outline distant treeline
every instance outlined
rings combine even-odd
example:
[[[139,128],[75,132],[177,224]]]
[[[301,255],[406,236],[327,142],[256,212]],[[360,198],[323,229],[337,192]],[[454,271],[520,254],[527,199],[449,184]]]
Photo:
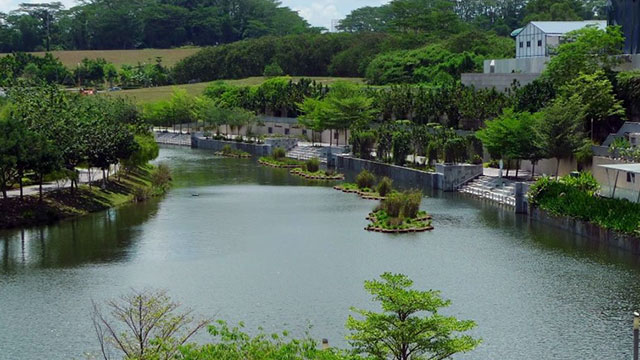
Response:
[[[6,14],[0,13],[0,52],[90,49],[168,48],[189,45],[203,46],[221,44],[269,35],[278,36],[321,31],[312,27],[294,11],[274,0],[177,0],[173,1],[159,0],[90,0],[66,10],[61,3],[23,4],[17,9]]]

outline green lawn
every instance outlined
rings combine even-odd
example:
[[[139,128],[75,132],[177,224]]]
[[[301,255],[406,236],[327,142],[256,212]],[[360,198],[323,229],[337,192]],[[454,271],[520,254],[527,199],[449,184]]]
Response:
[[[142,104],[169,99],[174,87],[179,88],[186,89],[189,94],[193,96],[201,95],[209,82],[204,82],[200,83],[158,87],[127,90],[116,92],[106,93],[112,96],[125,96],[130,98],[138,104]],[[241,86],[250,86],[262,84],[268,78],[264,77],[251,77],[249,78],[234,80],[224,80],[227,84]],[[320,83],[329,85],[337,81],[342,80],[354,82],[360,84],[365,82],[362,78],[318,77],[306,77],[314,80]],[[292,77],[293,80],[298,80],[302,77]]]

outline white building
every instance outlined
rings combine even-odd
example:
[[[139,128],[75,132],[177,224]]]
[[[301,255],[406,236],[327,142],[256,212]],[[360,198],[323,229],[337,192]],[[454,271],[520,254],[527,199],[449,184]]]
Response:
[[[566,33],[584,28],[588,26],[594,26],[604,30],[607,26],[607,21],[603,20],[593,20],[591,21],[537,21],[531,22],[522,28],[515,30],[512,34],[516,39],[516,58],[549,57],[554,47],[558,47]]]

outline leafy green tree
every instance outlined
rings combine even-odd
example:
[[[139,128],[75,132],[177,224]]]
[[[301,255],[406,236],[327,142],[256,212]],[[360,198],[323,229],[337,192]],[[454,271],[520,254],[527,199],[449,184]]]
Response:
[[[31,169],[35,172],[39,187],[39,202],[43,202],[43,190],[44,176],[58,170],[62,167],[62,157],[60,152],[54,144],[52,140],[47,139],[41,135],[36,137],[32,149],[32,162]]]
[[[274,77],[281,76],[285,75],[284,72],[280,66],[276,63],[273,63],[266,66],[265,67],[263,74],[266,77]]]
[[[390,6],[388,5],[382,5],[384,6],[375,7],[367,6],[353,10],[345,19],[341,20],[338,26],[337,25],[338,30],[348,32],[384,32],[388,30],[393,17]]]
[[[585,28],[571,32],[565,35],[565,41],[556,48],[556,55],[552,57],[546,69],[544,74],[549,77],[556,87],[558,88],[567,83],[581,74],[592,74],[601,69],[610,70],[616,66],[620,60],[617,56],[621,54],[624,42],[623,36],[619,27],[609,26],[605,30],[601,30],[593,26],[589,26]]]
[[[23,140],[18,135],[15,122],[13,121],[5,115],[7,110],[3,110],[3,115],[0,119],[0,189],[5,199],[7,198],[7,190],[14,184],[17,174],[17,155],[19,142]]]
[[[413,283],[406,275],[399,274],[383,273],[380,280],[365,281],[365,288],[382,307],[382,312],[379,313],[367,310],[352,308],[362,319],[349,316],[346,326],[352,333],[346,337],[357,352],[379,359],[409,360],[414,359],[447,359],[455,354],[470,351],[481,342],[469,336],[460,334],[475,328],[475,323],[441,315],[439,310],[450,305],[450,301],[442,299],[438,291],[423,291],[412,289]]]
[[[559,164],[561,159],[572,156],[580,147],[583,143],[584,136],[582,130],[582,126],[581,119],[583,118],[584,108],[577,96],[573,96],[567,99],[559,98],[546,108],[542,110],[542,120],[539,124],[539,129],[544,149],[549,156],[556,158],[557,162],[555,176],[558,177]]]
[[[614,93],[613,86],[602,71],[597,71],[592,74],[582,74],[578,77],[572,80],[560,90],[560,96],[564,98],[576,96],[584,107],[584,131],[590,133],[593,140],[594,137],[594,127],[601,126],[604,121],[611,117],[615,117],[624,116],[625,112],[622,106],[622,101],[617,99]],[[605,130],[609,130],[607,126]]]

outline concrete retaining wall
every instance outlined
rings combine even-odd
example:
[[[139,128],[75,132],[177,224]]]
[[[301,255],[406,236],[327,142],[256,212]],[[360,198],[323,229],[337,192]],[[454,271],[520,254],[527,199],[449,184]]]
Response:
[[[253,144],[241,143],[233,141],[227,141],[219,140],[207,139],[200,137],[192,136],[192,147],[196,148],[205,149],[216,151],[221,151],[224,146],[228,145],[235,149],[241,150],[256,156],[266,156],[270,154],[272,150],[272,146],[265,144]]]
[[[195,148],[207,149],[216,151],[220,151],[224,146],[228,145],[235,149],[241,150],[256,156],[266,156],[271,154],[273,150],[278,147],[283,148],[288,151],[295,147],[298,143],[298,139],[285,137],[279,138],[266,138],[263,144],[252,144],[233,141],[217,140],[205,138],[201,133],[192,134],[191,141],[191,146]]]
[[[615,231],[602,228],[597,225],[581,220],[568,217],[559,217],[552,215],[541,209],[532,206],[529,210],[529,220],[539,221],[544,223],[576,234],[607,245],[627,251],[635,255],[640,254],[640,239],[633,236],[620,233]]]
[[[351,171],[357,173],[363,170],[367,170],[379,176],[386,176],[392,179],[396,183],[404,187],[422,189],[441,189],[447,191],[454,191],[459,185],[476,177],[482,174],[482,165],[469,165],[465,164],[457,165],[449,165],[437,164],[438,172],[427,172],[394,165],[356,158],[346,155],[336,155],[336,168],[340,171]]]
[[[469,73],[463,73],[461,76],[461,82],[466,86],[472,86],[478,89],[486,89],[495,88],[496,91],[505,92],[512,87],[515,80],[520,86],[524,86],[532,82],[540,76],[540,74],[511,73],[505,74],[494,73],[492,74]]]

